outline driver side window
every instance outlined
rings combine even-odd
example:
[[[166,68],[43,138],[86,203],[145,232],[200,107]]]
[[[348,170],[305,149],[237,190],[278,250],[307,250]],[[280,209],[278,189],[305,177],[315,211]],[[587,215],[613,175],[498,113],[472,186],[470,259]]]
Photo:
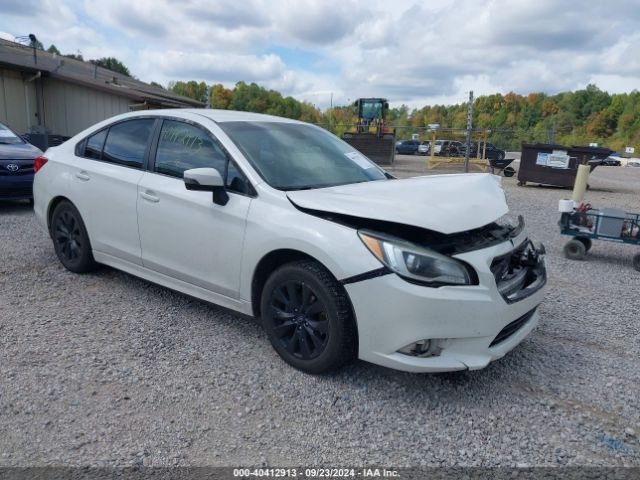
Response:
[[[237,166],[234,161],[229,159],[227,153],[213,140],[212,136],[203,129],[185,122],[170,120],[164,120],[161,129],[154,162],[154,171],[163,174],[183,178],[183,171],[194,168],[216,168],[225,179],[225,185],[228,191],[249,195],[255,194],[248,180]]]
[[[183,178],[183,172],[188,169],[209,167],[215,168],[224,176],[226,161],[225,153],[212,139],[205,131],[195,126],[182,122],[164,119],[159,138],[155,159],[154,171],[179,178]]]

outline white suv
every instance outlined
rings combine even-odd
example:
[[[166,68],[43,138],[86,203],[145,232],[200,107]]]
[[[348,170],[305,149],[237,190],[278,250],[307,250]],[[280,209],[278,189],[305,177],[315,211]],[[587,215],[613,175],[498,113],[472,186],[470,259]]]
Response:
[[[508,210],[498,177],[487,174],[436,176],[396,180],[343,141],[318,127],[282,118],[248,113],[208,110],[160,110],[123,114],[95,125],[37,159],[34,188],[36,217],[52,238],[56,254],[65,268],[82,274],[103,263],[189,295],[260,318],[276,351],[291,365],[313,374],[336,368],[355,357],[397,369],[423,372],[482,368],[517,345],[536,326],[545,278],[543,251],[528,240],[521,221],[517,226],[501,220]]]

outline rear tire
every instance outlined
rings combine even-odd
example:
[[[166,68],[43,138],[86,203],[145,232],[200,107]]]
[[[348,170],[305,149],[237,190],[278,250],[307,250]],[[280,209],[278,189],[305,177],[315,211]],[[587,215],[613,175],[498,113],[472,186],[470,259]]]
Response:
[[[52,215],[50,225],[50,232],[56,254],[64,267],[73,272],[78,273],[85,273],[94,270],[97,266],[92,254],[92,250],[86,229],[80,214],[73,204],[67,201],[63,201],[55,207]]]
[[[318,374],[339,368],[354,358],[357,353],[357,331],[348,297],[342,285],[318,262],[311,260],[303,260],[284,265],[273,272],[265,284],[261,298],[261,313],[262,321],[273,347],[284,360],[295,368],[311,374]]]
[[[584,259],[586,252],[586,248],[584,243],[577,239],[573,239],[566,244],[564,248],[564,253],[566,258],[574,260],[580,260]]]

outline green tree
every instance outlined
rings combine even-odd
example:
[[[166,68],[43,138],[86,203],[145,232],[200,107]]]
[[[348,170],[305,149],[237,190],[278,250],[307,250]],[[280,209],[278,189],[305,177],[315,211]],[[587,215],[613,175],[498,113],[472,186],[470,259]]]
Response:
[[[192,80],[187,82],[179,81],[169,83],[168,89],[174,93],[194,99],[198,101],[205,102],[207,101],[208,91],[208,87],[205,82],[197,82]]]
[[[121,74],[130,77],[131,75],[129,69],[120,61],[114,57],[105,57],[94,60],[91,60],[91,63],[107,69]]]
[[[84,61],[84,59],[79,49],[77,54],[63,54],[64,57],[73,59],[81,61]]]
[[[53,43],[46,51],[49,53],[59,55],[61,55],[61,53]]]

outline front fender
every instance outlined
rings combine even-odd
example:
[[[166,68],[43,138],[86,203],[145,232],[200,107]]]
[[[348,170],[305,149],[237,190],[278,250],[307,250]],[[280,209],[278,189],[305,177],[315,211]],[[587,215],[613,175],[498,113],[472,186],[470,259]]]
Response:
[[[355,229],[304,213],[293,206],[285,197],[273,202],[258,197],[251,205],[247,220],[243,260],[241,270],[240,295],[243,300],[251,300],[251,283],[255,270],[261,259],[273,251],[283,249],[296,250],[312,257],[321,263],[339,280],[380,268],[381,264],[366,248],[359,238]]]

